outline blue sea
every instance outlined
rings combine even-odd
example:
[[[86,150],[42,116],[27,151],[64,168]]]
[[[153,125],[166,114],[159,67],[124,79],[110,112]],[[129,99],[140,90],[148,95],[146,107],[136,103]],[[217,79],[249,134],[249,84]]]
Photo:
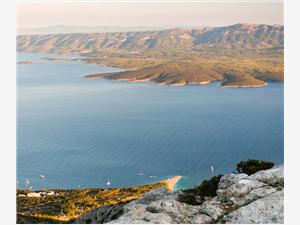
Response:
[[[93,80],[82,77],[91,73],[119,71],[123,69],[84,64],[78,60],[68,62],[48,62],[44,64],[17,64],[17,186],[24,189],[27,178],[32,189],[54,188],[105,187],[108,178],[112,186],[126,186],[139,185],[156,182],[177,175],[183,176],[176,188],[187,188],[199,184],[202,180],[215,175],[234,171],[236,163],[241,160],[258,159],[272,161],[278,164],[283,164],[284,156],[284,106],[283,97],[284,87],[282,83],[272,83],[262,88],[222,88],[219,83],[204,85],[192,85],[177,87],[163,86],[150,83],[132,83],[103,79]],[[18,53],[18,61],[31,60],[35,61],[47,57],[80,58],[75,55],[63,55],[28,53]],[[214,166],[214,175],[210,170]],[[39,175],[44,175],[43,180]]]

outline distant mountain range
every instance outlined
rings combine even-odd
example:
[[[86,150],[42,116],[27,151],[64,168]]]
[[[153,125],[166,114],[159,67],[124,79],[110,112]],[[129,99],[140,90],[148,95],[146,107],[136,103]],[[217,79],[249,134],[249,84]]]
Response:
[[[27,52],[70,53],[82,54],[87,57],[83,61],[90,63],[135,69],[125,72],[110,74],[95,74],[86,77],[93,78],[103,77],[111,79],[116,79],[140,82],[147,81],[152,81],[157,83],[174,85],[201,84],[217,81],[223,81],[222,86],[236,86],[240,87],[259,86],[265,86],[267,81],[284,81],[283,64],[284,36],[284,27],[280,25],[248,24],[235,24],[230,26],[220,27],[188,28],[176,28],[163,30],[99,33],[71,33],[55,34],[21,35],[17,36],[17,50]]]
[[[188,29],[177,28],[157,31],[120,32],[108,33],[75,33],[59,34],[37,35],[19,35],[17,41],[18,50],[23,51],[45,51],[49,52],[62,51],[75,51],[79,52],[94,51],[105,49],[119,49],[132,51],[136,51],[154,49],[176,49],[193,50],[226,48],[227,49],[283,49],[284,41],[284,27],[280,25],[266,25],[244,24],[236,24],[231,26],[210,28]]]
[[[71,33],[100,33],[121,32],[143,31],[163,30],[166,29],[174,28],[174,26],[92,26],[60,25],[54,25],[52,26],[41,27],[31,28],[19,28],[18,30],[18,34],[20,35],[41,34],[50,34]]]

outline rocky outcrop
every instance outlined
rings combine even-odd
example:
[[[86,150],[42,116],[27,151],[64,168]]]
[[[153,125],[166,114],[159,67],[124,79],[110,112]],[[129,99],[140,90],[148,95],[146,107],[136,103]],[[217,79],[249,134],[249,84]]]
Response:
[[[95,223],[100,224],[107,223],[118,218],[119,217],[124,213],[124,209],[123,208],[126,203],[119,203],[121,204],[109,205],[103,206],[86,214],[78,219],[74,221],[74,223],[79,224],[84,224]]]
[[[206,200],[202,205],[188,205],[178,201],[178,196],[181,191],[171,192],[161,188],[148,193],[141,197],[127,204],[101,207],[93,211],[76,221],[80,223],[109,223],[113,224],[124,223],[161,223],[165,224],[176,223],[262,223],[284,223],[284,209],[283,205],[284,191],[284,184],[283,167],[279,167],[259,172],[249,176],[245,174],[226,174],[220,180],[217,192],[217,196]]]

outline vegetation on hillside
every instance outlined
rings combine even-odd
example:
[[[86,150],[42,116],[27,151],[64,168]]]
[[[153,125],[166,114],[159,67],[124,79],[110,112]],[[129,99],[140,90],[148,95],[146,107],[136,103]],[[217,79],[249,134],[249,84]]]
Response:
[[[219,182],[222,176],[223,175],[219,175],[211,178],[212,179],[202,181],[202,183],[198,186],[193,187],[195,188],[187,189],[182,191],[182,194],[179,195],[179,201],[190,205],[201,205],[205,200],[205,198],[209,198],[213,197],[217,195],[216,190],[217,192]],[[272,168],[274,165],[274,163],[260,160],[254,160],[250,159],[246,161],[242,161],[237,164],[237,172],[240,173],[246,173],[246,174],[250,175],[262,170],[266,170]]]
[[[208,59],[195,58],[192,60],[188,60],[172,61],[160,63],[160,61],[156,61],[157,65],[121,72],[113,73],[95,74],[87,75],[86,78],[100,78],[102,77],[112,79],[119,79],[133,81],[150,81],[158,83],[174,85],[179,84],[183,85],[188,84],[203,84],[218,81],[222,81],[222,86],[256,86],[265,85],[266,82],[271,81],[283,81],[283,62],[279,59],[256,59],[252,58],[244,59],[235,59],[223,57],[218,57],[220,58]]]
[[[218,188],[218,184],[222,175],[212,177],[210,180],[204,180],[200,185],[195,187],[195,188],[183,190],[183,193],[179,195],[179,201],[190,205],[199,205],[203,203],[205,199],[205,197],[212,197],[216,196],[216,192]]]
[[[242,161],[237,164],[237,172],[241,173],[245,173],[249,175],[253,174],[261,170],[264,170],[272,168],[274,165],[274,163],[266,161],[250,159],[246,161]]]
[[[133,81],[149,80],[154,82],[175,85],[200,84],[223,80],[222,86],[262,86],[271,81],[278,81],[283,82],[284,78],[283,65],[284,27],[277,25],[236,24],[224,27],[193,29],[175,29],[156,31],[105,33],[90,33],[35,35],[22,35],[17,37],[17,47],[18,51],[33,52],[66,53],[75,53],[87,57],[81,60],[87,63],[126,68],[131,70],[127,72],[114,74],[102,74],[87,76],[92,78],[103,77],[114,79],[125,79]]]
[[[159,183],[133,187],[104,189],[100,188],[70,189],[58,189],[31,191],[32,190],[17,190],[17,223],[69,223],[73,220],[100,206],[125,203],[135,199],[152,190],[162,187],[167,187],[165,180]],[[211,179],[202,181],[200,185],[190,189],[183,190],[179,197],[179,201],[191,205],[200,205],[208,198],[214,197],[218,188],[218,185],[222,175],[218,175],[211,178]],[[250,160],[246,161],[242,161],[237,164],[237,173],[246,173],[249,175],[261,170],[265,170],[273,167],[275,163],[258,160]],[[39,195],[34,197],[35,194]]]
[[[105,189],[97,188],[75,189],[57,189],[33,191],[27,190],[17,190],[17,219],[18,223],[39,223],[43,222],[52,223],[65,223],[103,205],[115,204],[130,201],[139,197],[145,193],[160,187],[164,187],[166,183],[162,182],[160,183],[150,184],[141,186],[122,188],[115,188]],[[28,197],[27,194],[32,193],[48,193],[52,191],[56,194],[54,195],[49,195],[45,194],[39,197]]]

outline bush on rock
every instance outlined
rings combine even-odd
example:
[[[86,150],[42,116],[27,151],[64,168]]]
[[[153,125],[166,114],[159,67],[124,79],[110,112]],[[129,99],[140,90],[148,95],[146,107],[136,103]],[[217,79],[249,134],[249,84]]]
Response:
[[[244,173],[248,175],[250,175],[262,170],[266,170],[272,168],[274,165],[274,163],[260,160],[254,160],[250,159],[246,161],[242,161],[237,164],[237,172],[240,173]]]

